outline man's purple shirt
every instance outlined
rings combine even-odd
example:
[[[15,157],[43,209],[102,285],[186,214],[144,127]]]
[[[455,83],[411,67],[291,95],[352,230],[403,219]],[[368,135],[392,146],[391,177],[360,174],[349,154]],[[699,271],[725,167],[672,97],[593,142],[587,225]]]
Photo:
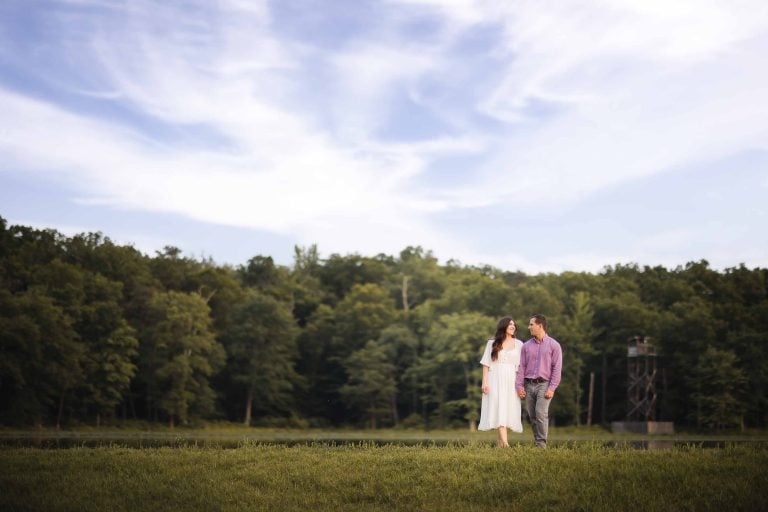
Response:
[[[539,344],[534,337],[524,343],[521,352],[521,356],[516,378],[516,386],[517,390],[524,389],[524,379],[544,378],[549,381],[548,389],[554,391],[558,386],[561,380],[562,360],[562,350],[560,344],[553,338],[546,334]]]

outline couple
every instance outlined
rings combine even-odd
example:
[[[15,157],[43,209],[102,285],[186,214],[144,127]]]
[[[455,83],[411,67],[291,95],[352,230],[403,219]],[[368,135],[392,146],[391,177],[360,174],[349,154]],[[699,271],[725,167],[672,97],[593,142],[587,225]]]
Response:
[[[512,318],[506,317],[499,320],[495,337],[488,341],[484,354],[480,362],[483,366],[481,419],[478,430],[498,429],[498,443],[500,447],[508,446],[507,429],[522,433],[521,408],[521,399],[525,399],[526,409],[532,426],[535,445],[546,449],[548,426],[548,409],[555,390],[561,381],[562,353],[560,344],[546,333],[547,321],[543,315],[532,315],[528,327],[533,337],[525,343],[515,338],[516,324]]]

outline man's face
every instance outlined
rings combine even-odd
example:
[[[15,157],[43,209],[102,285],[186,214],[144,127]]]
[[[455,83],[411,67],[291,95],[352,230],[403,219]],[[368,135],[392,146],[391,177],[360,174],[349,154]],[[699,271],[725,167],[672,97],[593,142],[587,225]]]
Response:
[[[530,333],[535,337],[540,338],[543,334],[543,327],[537,323],[536,323],[535,319],[531,318],[529,321],[529,325],[528,325]]]

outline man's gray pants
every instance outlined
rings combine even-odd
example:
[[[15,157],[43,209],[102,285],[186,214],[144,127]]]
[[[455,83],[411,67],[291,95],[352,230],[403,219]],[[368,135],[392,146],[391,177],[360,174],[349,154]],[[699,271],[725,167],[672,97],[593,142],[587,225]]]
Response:
[[[548,411],[551,400],[544,397],[549,385],[548,381],[537,383],[526,381],[525,386],[526,395],[525,400],[526,409],[533,431],[535,445],[542,448],[546,448],[548,431]]]

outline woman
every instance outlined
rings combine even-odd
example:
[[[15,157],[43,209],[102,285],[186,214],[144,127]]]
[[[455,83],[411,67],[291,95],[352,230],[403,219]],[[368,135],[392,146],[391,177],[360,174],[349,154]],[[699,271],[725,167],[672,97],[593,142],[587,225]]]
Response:
[[[521,403],[515,388],[515,379],[520,360],[522,341],[515,338],[516,325],[513,319],[509,317],[504,317],[499,320],[494,338],[488,341],[482,358],[480,362],[483,366],[481,418],[478,429],[483,430],[498,429],[498,446],[503,447],[509,446],[507,439],[507,428],[515,432],[522,432]]]

